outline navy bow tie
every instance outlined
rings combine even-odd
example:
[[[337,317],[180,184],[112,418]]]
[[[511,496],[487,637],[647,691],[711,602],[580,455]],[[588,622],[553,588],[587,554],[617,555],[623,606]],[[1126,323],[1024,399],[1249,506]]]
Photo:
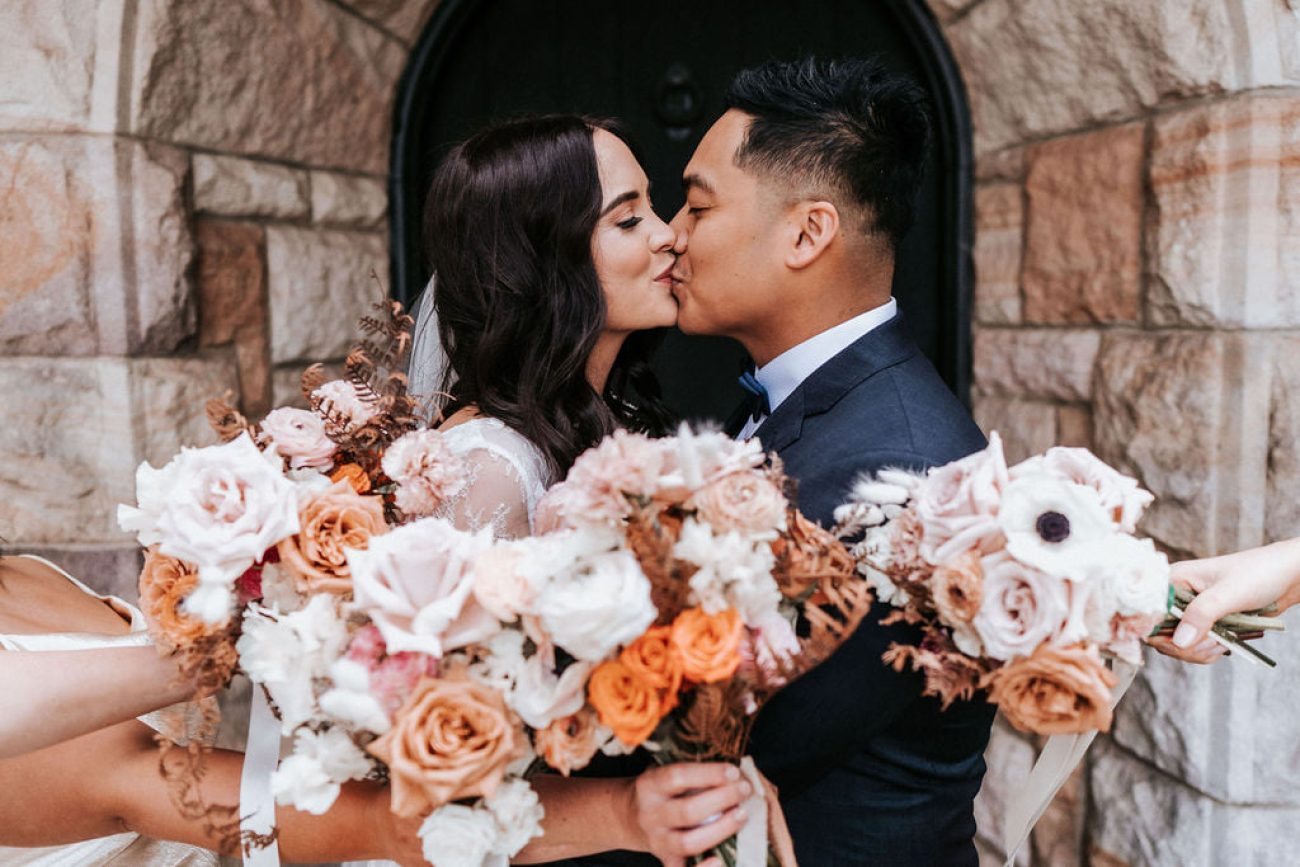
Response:
[[[739,378],[739,384],[747,392],[744,406],[753,422],[757,422],[771,413],[770,400],[767,390],[751,371],[744,371]]]

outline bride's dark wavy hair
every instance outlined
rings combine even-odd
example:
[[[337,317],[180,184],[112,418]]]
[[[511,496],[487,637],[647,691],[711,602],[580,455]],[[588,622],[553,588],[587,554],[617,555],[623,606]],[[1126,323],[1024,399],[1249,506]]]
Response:
[[[574,115],[548,115],[521,118],[486,128],[452,149],[435,174],[425,208],[425,240],[436,281],[434,300],[440,339],[450,364],[442,389],[452,397],[446,412],[474,403],[485,414],[500,419],[537,445],[560,474],[566,472],[578,455],[620,426],[653,434],[663,433],[671,422],[649,360],[665,329],[634,333],[625,341],[601,396],[587,381],[586,365],[606,322],[606,303],[593,258],[592,241],[603,203],[593,138],[596,128],[628,140],[613,122]]]

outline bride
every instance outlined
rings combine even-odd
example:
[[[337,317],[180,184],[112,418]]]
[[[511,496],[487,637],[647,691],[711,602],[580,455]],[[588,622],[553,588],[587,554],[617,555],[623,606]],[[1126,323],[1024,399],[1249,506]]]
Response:
[[[618,128],[610,122],[568,115],[519,119],[483,130],[451,151],[434,178],[426,209],[426,241],[435,278],[420,305],[410,373],[413,393],[438,395],[446,442],[470,464],[472,482],[442,513],[464,529],[491,526],[496,537],[530,535],[537,503],[547,488],[565,474],[577,456],[619,427],[660,434],[669,425],[648,360],[657,329],[674,324],[678,307],[672,294],[675,234],[653,211],[647,177]],[[744,823],[741,805],[749,788],[729,766],[700,764],[656,768],[629,779],[534,778],[545,807],[544,836],[524,850],[516,863],[530,863],[615,850],[648,851],[672,867],[732,836]]]

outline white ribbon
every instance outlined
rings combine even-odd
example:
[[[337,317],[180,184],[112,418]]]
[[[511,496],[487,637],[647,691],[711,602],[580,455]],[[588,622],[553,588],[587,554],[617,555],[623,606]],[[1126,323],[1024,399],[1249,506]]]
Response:
[[[737,834],[737,847],[735,867],[766,867],[768,851],[768,822],[766,792],[766,786],[751,757],[744,756],[738,768],[752,786],[752,795],[743,805],[747,818],[746,823]]]
[[[271,790],[271,777],[278,765],[281,747],[280,723],[272,711],[264,688],[254,684],[246,749],[240,784],[240,803],[241,831],[265,835],[271,834],[275,828],[275,802]],[[244,867],[280,867],[280,859],[277,842],[273,841],[265,847],[258,847],[243,843]]]
[[[1038,757],[1019,795],[1013,798],[1007,808],[1004,827],[1005,867],[1012,867],[1018,853],[1036,824],[1080,762],[1096,736],[1096,730],[1081,734],[1051,735]],[[1135,679],[1138,667],[1116,659],[1114,669],[1118,679],[1112,691],[1112,709],[1116,706]]]

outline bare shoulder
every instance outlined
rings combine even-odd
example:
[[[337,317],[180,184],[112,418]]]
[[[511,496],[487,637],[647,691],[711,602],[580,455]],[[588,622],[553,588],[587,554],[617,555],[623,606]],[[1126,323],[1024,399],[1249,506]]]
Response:
[[[24,557],[0,556],[0,633],[29,635],[59,632],[86,632],[117,634],[129,632],[130,626],[119,614],[101,600],[83,591],[55,569],[40,561]]]

